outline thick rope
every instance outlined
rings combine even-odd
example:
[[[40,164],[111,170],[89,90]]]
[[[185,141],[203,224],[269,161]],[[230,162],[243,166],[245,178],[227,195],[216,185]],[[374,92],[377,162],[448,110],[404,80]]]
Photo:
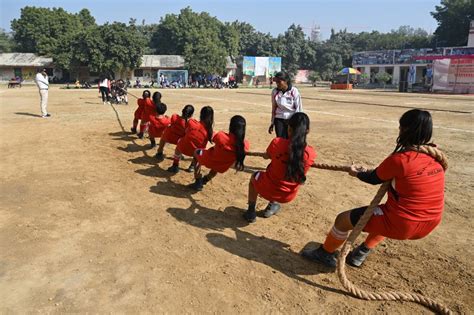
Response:
[[[379,292],[373,292],[364,290],[359,288],[350,281],[348,279],[345,273],[345,263],[346,257],[352,248],[355,241],[371,217],[375,208],[379,205],[382,199],[389,188],[390,182],[384,182],[381,186],[365,212],[350,234],[343,247],[337,261],[337,274],[341,283],[347,291],[356,297],[367,300],[390,301],[400,300],[419,303],[441,314],[452,314],[452,311],[442,304],[432,299],[416,293],[407,293],[395,291]],[[427,154],[436,159],[443,167],[446,170],[448,166],[447,159],[443,152],[432,146],[426,145],[418,148],[412,148],[412,150]]]
[[[352,248],[356,239],[360,234],[371,217],[375,209],[380,203],[389,188],[390,182],[384,182],[381,186],[368,207],[350,234],[343,247],[337,261],[337,274],[340,281],[344,288],[357,298],[367,300],[390,301],[395,301],[399,300],[418,303],[427,307],[441,314],[452,314],[452,311],[442,304],[432,299],[416,293],[407,293],[395,291],[381,292],[373,292],[364,290],[359,288],[349,281],[345,273],[345,263],[346,257]],[[447,159],[444,153],[433,146],[429,145],[425,145],[415,148],[410,148],[410,150],[430,155],[438,161],[442,166],[445,171],[448,167]],[[321,169],[336,171],[341,171],[348,172],[352,167],[346,166],[314,163],[311,167]],[[257,152],[248,152],[247,156],[257,156],[262,157],[266,154]]]

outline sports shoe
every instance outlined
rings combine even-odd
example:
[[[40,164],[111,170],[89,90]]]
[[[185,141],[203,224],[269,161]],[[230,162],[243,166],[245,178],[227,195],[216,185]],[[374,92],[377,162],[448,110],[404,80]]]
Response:
[[[48,113],[48,114],[40,116],[43,118],[48,118],[52,116]]]
[[[161,152],[157,152],[154,157],[159,161],[157,162],[160,162],[164,160],[164,154]]]
[[[280,211],[281,209],[281,207],[279,203],[274,202],[270,202],[265,209],[264,216],[266,218],[268,218],[274,215]]]
[[[356,267],[360,267],[364,262],[368,256],[372,251],[372,250],[366,247],[364,243],[363,243],[351,251],[348,255],[346,259],[346,262],[350,265]]]
[[[141,139],[143,138],[143,132],[141,132],[137,134],[138,138]]]
[[[256,211],[247,210],[243,215],[244,218],[247,222],[252,223],[256,222]]]
[[[186,172],[190,173],[194,172],[194,168],[195,169],[193,165],[191,164],[186,170]]]
[[[179,168],[178,165],[173,165],[167,169],[167,171],[175,174],[179,172]]]
[[[203,179],[201,178],[197,179],[196,178],[195,182],[187,186],[190,188],[197,191],[202,191],[203,187]]]
[[[310,250],[306,250],[302,251],[301,255],[307,259],[312,261],[315,262],[320,263],[328,267],[332,268],[336,267],[337,260],[336,258],[336,254],[334,253],[330,253],[325,250],[324,249],[322,245],[316,249]]]
[[[134,135],[137,131],[137,129],[133,127],[132,126],[131,131]]]

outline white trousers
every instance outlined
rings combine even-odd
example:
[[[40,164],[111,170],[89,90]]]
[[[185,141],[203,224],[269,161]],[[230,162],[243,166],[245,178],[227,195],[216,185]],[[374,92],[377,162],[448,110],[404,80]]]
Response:
[[[40,106],[41,112],[43,116],[47,115],[47,110],[48,94],[48,90],[39,89],[40,97]]]

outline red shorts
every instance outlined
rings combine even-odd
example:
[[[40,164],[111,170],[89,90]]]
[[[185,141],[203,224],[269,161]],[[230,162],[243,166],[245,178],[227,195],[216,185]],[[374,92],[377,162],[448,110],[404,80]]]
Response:
[[[185,135],[179,135],[173,132],[168,128],[163,132],[162,137],[162,138],[165,142],[177,145],[179,139]]]
[[[235,163],[235,159],[231,159],[230,161],[226,161],[222,159],[217,158],[212,150],[200,149],[195,150],[195,158],[197,159],[198,163],[210,169],[219,173],[224,173]]]
[[[258,171],[252,176],[251,181],[255,189],[260,196],[267,200],[282,203],[286,203],[292,201],[296,197],[300,184],[295,184],[290,187],[276,183],[270,179],[265,171]]]
[[[184,137],[183,137],[178,140],[176,148],[177,148],[179,152],[187,156],[193,157],[194,155],[194,153],[197,148],[190,142]]]
[[[434,220],[426,221],[412,221],[398,216],[394,213],[387,211],[384,204],[376,208],[372,216],[363,230],[368,233],[380,235],[393,239],[400,240],[413,240],[420,239],[426,236],[434,230],[438,226],[441,221],[441,217]],[[350,216],[352,225],[355,225],[364,212],[367,207],[352,209]]]
[[[137,119],[139,119],[139,121],[142,117],[143,112],[143,108],[139,107],[138,107],[135,112],[134,114],[134,118]]]

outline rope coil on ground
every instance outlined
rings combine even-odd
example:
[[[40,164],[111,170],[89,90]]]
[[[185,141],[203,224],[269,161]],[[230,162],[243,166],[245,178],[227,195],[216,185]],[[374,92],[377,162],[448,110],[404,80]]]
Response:
[[[346,258],[353,246],[356,239],[360,234],[371,217],[375,209],[380,203],[389,188],[390,182],[385,182],[380,187],[370,204],[352,231],[344,244],[340,254],[337,260],[337,267],[336,271],[339,279],[344,288],[354,296],[361,299],[367,300],[390,301],[402,301],[415,302],[425,306],[441,314],[453,314],[451,310],[442,304],[432,299],[419,294],[394,291],[380,292],[373,292],[364,290],[359,288],[350,281],[348,279],[345,272],[345,262]],[[444,153],[435,147],[430,145],[424,145],[419,147],[410,148],[411,151],[415,151],[429,155],[436,159],[442,166],[445,171],[448,167],[447,159]],[[347,172],[352,168],[349,166],[334,165],[321,163],[315,163],[310,167],[321,169],[336,171],[342,171]],[[265,153],[250,152],[246,155],[263,157]]]
[[[350,281],[348,279],[345,273],[345,262],[346,258],[353,246],[356,239],[363,230],[365,226],[371,217],[375,208],[379,205],[382,199],[389,188],[390,182],[384,182],[381,186],[372,200],[370,204],[350,234],[343,247],[337,261],[337,274],[340,281],[344,288],[357,298],[368,300],[378,300],[395,301],[399,300],[419,303],[441,314],[452,314],[452,311],[442,304],[432,299],[416,293],[407,293],[395,291],[381,292],[373,292],[364,290],[359,288]],[[425,145],[417,148],[411,148],[411,150],[430,155],[438,161],[443,167],[445,171],[448,166],[447,159],[444,153],[432,146]]]

